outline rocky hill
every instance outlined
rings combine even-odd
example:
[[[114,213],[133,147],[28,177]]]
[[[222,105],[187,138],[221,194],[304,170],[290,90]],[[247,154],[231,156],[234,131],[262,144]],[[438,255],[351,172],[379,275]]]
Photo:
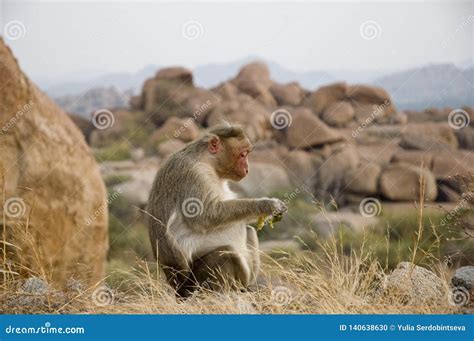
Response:
[[[465,105],[474,106],[474,95],[472,89],[472,85],[474,82],[474,68],[471,66],[467,68],[463,69],[451,64],[440,64],[438,65],[429,65],[424,67],[412,69],[383,76],[373,81],[373,83],[383,87],[389,91],[393,96],[395,103],[403,108],[419,109],[423,109],[427,107],[464,106]]]
[[[420,200],[420,177],[424,184],[424,194],[427,201],[457,201],[464,189],[455,176],[474,172],[474,120],[472,108],[428,109],[422,112],[399,111],[388,92],[382,88],[360,84],[332,83],[311,91],[294,82],[283,84],[273,81],[268,67],[264,63],[256,62],[243,66],[236,76],[211,89],[195,86],[192,71],[179,67],[162,69],[145,81],[141,94],[131,98],[131,109],[114,111],[115,126],[93,131],[91,137],[92,147],[103,148],[127,137],[131,151],[138,149],[145,151],[145,156],[153,157],[155,170],[167,156],[198,136],[203,129],[220,122],[242,123],[255,145],[250,175],[235,188],[246,196],[267,195],[273,191],[298,189],[317,200],[334,201],[341,205],[361,202],[368,197],[391,201],[411,201]],[[150,181],[131,169],[128,174],[133,178],[125,185],[138,204],[143,204],[146,199]],[[114,165],[105,168],[108,173],[113,173]],[[142,133],[138,140],[137,131]]]
[[[206,88],[213,87],[226,79],[233,78],[244,65],[257,61],[264,62],[268,67],[274,80],[280,83],[298,82],[302,86],[310,90],[314,90],[321,86],[343,80],[354,83],[365,83],[385,88],[392,96],[394,102],[399,108],[421,110],[432,106],[436,107],[474,105],[474,96],[469,85],[474,83],[474,69],[471,61],[467,61],[460,66],[452,64],[432,64],[409,69],[395,71],[387,70],[329,70],[293,71],[273,61],[266,61],[256,57],[249,57],[226,63],[211,63],[194,67],[193,72],[195,83]],[[158,66],[149,65],[135,73],[110,73],[99,76],[89,75],[84,75],[85,79],[44,85],[47,93],[52,97],[62,99],[58,103],[67,105],[72,102],[68,97],[75,101],[92,89],[107,89],[114,87],[116,92],[123,94],[139,92],[144,81],[156,70]],[[122,107],[121,101],[109,103],[102,100],[103,105],[111,105],[110,107]],[[76,114],[84,114],[80,107]],[[63,106],[65,110],[71,111],[71,107]],[[104,96],[97,93],[99,97]]]

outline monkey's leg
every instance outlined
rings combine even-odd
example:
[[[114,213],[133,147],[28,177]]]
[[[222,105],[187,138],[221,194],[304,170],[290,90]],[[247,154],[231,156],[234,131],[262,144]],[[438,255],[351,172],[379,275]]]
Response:
[[[243,257],[230,246],[225,246],[216,249],[195,261],[193,262],[192,271],[197,283],[207,286],[214,290],[222,289],[230,285],[232,288],[235,284],[235,281],[239,282],[245,287],[249,284],[250,276],[250,270]]]
[[[260,263],[259,244],[256,229],[251,226],[247,226],[247,246],[249,251],[250,275],[250,280],[249,284],[255,284],[256,282],[260,267]]]
[[[163,270],[166,276],[168,282],[175,290],[178,296],[182,297],[186,297],[190,295],[194,291],[193,287],[195,284],[192,274],[190,270],[179,270],[169,267],[164,267]]]

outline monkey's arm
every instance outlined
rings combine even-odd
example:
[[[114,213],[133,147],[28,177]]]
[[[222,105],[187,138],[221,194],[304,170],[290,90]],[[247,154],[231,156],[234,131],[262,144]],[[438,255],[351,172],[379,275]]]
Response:
[[[286,211],[286,205],[280,200],[272,198],[264,198],[256,199],[244,198],[224,200],[220,191],[218,181],[214,173],[204,167],[197,165],[189,170],[188,175],[185,180],[180,183],[182,196],[178,199],[178,204],[181,209],[184,222],[190,228],[203,233],[224,229],[233,223],[238,222],[250,223],[256,221],[260,215],[269,215]]]
[[[277,199],[261,198],[263,199],[235,199],[222,201],[217,198],[204,203],[202,214],[193,218],[188,218],[188,222],[201,232],[209,232],[224,229],[232,223],[241,221],[248,223],[255,221],[260,215],[269,215],[273,213],[283,212],[287,209],[284,203]]]

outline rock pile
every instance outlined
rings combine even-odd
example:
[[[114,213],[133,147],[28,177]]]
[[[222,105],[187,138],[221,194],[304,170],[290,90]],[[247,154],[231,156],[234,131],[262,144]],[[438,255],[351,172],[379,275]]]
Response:
[[[338,204],[360,201],[363,197],[372,196],[391,201],[409,201],[418,200],[421,192],[420,183],[424,185],[425,199],[429,201],[458,201],[462,192],[454,176],[474,172],[472,108],[461,108],[471,125],[455,127],[450,120],[452,110],[446,109],[441,110],[429,109],[419,113],[398,111],[387,91],[379,87],[360,84],[353,85],[342,82],[328,85],[312,91],[303,88],[297,83],[279,84],[272,80],[268,67],[264,63],[255,62],[244,66],[236,76],[209,90],[194,86],[192,71],[179,67],[162,69],[153,77],[147,80],[140,95],[132,99],[133,110],[144,112],[146,117],[155,124],[154,131],[148,139],[148,143],[162,159],[198,136],[201,129],[223,122],[242,124],[255,145],[254,173],[240,185],[241,192],[252,195],[285,186],[301,186],[319,199],[335,199]],[[263,164],[270,165],[273,173],[263,172]],[[262,182],[261,190],[257,189]]]

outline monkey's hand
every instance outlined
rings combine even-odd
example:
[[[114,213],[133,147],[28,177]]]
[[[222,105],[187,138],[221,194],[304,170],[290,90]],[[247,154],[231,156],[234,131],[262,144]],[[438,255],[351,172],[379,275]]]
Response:
[[[274,216],[279,215],[285,213],[288,209],[286,204],[282,201],[278,199],[274,198],[263,198],[259,200],[260,202],[259,212],[261,215],[265,215],[267,216],[272,215]]]

